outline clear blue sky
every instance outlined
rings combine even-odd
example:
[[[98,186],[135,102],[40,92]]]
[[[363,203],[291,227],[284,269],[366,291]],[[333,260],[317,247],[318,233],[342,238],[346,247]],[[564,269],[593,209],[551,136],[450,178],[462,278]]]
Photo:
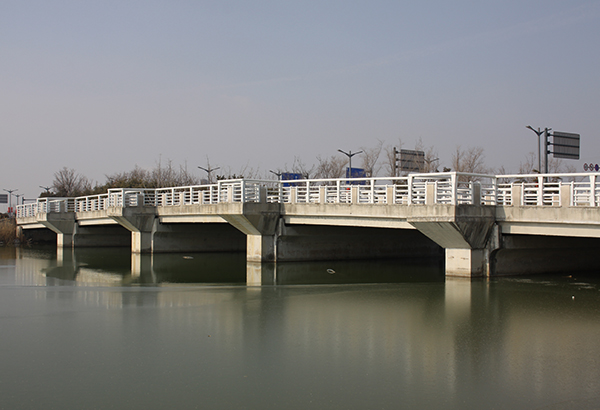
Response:
[[[456,145],[484,147],[487,165],[516,172],[527,153],[537,149],[537,138],[525,125],[582,134],[582,160],[568,162],[582,172],[583,162],[600,162],[600,2],[572,0],[444,1],[190,1],[118,0],[54,1],[4,0],[0,2],[0,127],[2,142],[0,189],[17,189],[27,197],[37,197],[40,185],[51,185],[54,172],[65,166],[101,183],[105,175],[132,169],[136,164],[150,170],[160,158],[186,165],[203,178],[196,165],[206,166],[207,155],[213,166],[230,167],[234,172],[246,164],[263,172],[292,165],[295,155],[310,165],[317,158],[376,144],[378,138],[393,146],[401,137],[405,148],[413,148],[418,138],[438,149],[442,165],[448,165]]]

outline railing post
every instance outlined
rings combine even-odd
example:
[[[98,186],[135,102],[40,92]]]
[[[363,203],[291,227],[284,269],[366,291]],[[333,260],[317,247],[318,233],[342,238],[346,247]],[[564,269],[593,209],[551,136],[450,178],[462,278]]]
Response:
[[[277,199],[277,203],[283,203],[283,186],[280,180],[277,183],[277,191],[278,195]]]
[[[563,207],[564,206],[572,206],[572,200],[573,184],[572,182],[570,183],[565,183],[567,184],[560,183],[559,196],[559,206]]]
[[[429,206],[433,205],[437,203],[437,181],[434,182],[428,181],[425,186],[425,205]]]
[[[590,202],[589,200],[590,206],[596,207],[595,206],[597,205],[596,200],[596,174],[591,174],[590,177]]]
[[[537,200],[537,206],[543,206],[543,199],[544,181],[544,177],[540,176],[537,177],[538,181]]]
[[[514,183],[514,181],[511,185],[511,205],[514,206],[523,206],[524,204],[523,191],[523,184],[521,183]]]
[[[296,204],[297,202],[297,193],[298,187],[296,186],[290,186],[290,203],[292,204]]]
[[[409,174],[407,183],[408,191],[407,204],[410,205],[413,203],[413,188],[412,190],[413,184],[413,177],[410,175]]]
[[[386,203],[389,204],[394,204],[395,202],[395,194],[394,196],[395,190],[395,183],[394,185],[388,186],[386,188]]]
[[[457,187],[458,179],[456,173],[452,173],[451,176],[451,205],[456,205],[458,201],[457,200]]]
[[[264,185],[259,185],[259,203],[267,203],[267,187]]]
[[[472,183],[471,181],[471,189],[472,205],[481,205],[481,184],[478,182],[473,181]]]

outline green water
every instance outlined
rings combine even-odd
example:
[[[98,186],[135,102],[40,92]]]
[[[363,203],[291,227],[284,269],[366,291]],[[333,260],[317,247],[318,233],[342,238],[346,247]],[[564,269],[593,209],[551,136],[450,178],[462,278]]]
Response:
[[[243,255],[158,255],[136,259],[122,250],[90,249],[58,254],[55,249],[0,249],[0,409],[425,409],[587,409],[600,408],[600,277],[569,272],[556,276],[517,277],[470,281],[445,279],[440,266],[419,261],[301,263],[261,267],[247,267]],[[260,277],[264,286],[246,286],[246,279]]]

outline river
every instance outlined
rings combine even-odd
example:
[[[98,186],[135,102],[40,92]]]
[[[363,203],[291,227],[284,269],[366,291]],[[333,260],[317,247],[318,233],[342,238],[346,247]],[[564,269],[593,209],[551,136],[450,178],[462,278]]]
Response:
[[[245,282],[258,274],[245,263],[243,254],[175,254],[133,259],[125,249],[81,249],[57,252],[55,248],[0,248],[0,409],[448,409],[600,409],[600,276],[570,272],[553,276],[510,277],[472,280],[445,278],[440,264],[412,261],[290,263],[262,269],[263,286]]]

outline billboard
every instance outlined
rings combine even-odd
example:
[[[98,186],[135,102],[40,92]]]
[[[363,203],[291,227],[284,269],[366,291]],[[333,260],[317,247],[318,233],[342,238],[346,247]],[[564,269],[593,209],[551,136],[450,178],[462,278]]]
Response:
[[[0,204],[7,204],[8,202],[8,194],[0,194]]]
[[[424,151],[404,150],[403,148],[400,152],[400,170],[408,172],[421,172],[424,168]]]
[[[578,160],[580,157],[580,135],[578,134],[561,132],[553,132],[553,141],[551,145],[553,146],[553,156],[556,158],[573,159]]]

